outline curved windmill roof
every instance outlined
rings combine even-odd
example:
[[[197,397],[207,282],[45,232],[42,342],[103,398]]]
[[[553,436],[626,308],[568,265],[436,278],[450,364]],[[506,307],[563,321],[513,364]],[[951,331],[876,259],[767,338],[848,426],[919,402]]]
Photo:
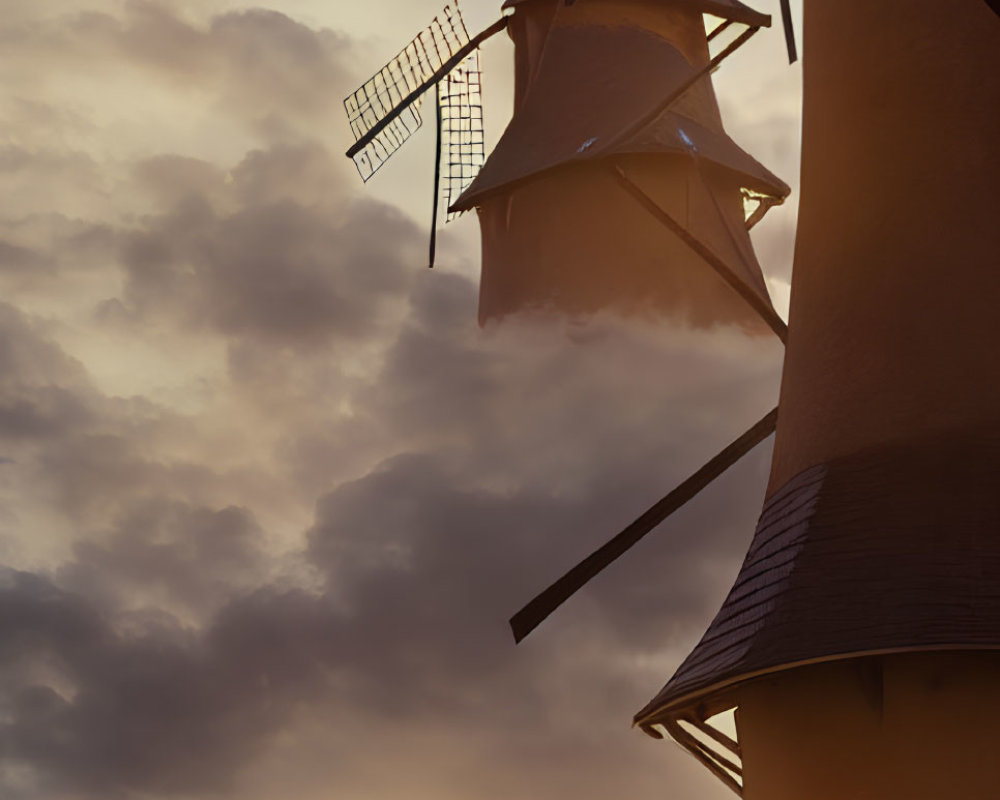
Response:
[[[495,193],[553,168],[625,153],[659,153],[702,158],[736,174],[741,184],[759,193],[782,198],[789,194],[789,187],[739,146],[724,132],[708,76],[691,86],[668,110],[642,129],[630,134],[633,126],[699,70],[674,46],[661,36],[635,26],[608,27],[575,25],[554,27],[549,34],[541,64],[521,107],[474,181],[451,207],[455,211],[468,210]]]
[[[770,25],[770,16],[756,11],[738,0],[664,0],[664,4],[669,4],[698,9],[703,12],[744,24],[748,25],[765,27]],[[503,10],[535,0],[506,0],[502,5]]]
[[[754,677],[812,663],[893,652],[969,649],[996,650],[1000,639],[1000,543],[995,535],[1000,518],[1000,432],[995,426],[880,446],[806,469],[770,497],[764,507],[740,575],[703,638],[656,697],[635,716],[635,723],[646,728],[700,703],[727,706],[724,690]]]
[[[813,69],[805,71],[803,172],[811,176],[800,202],[790,320],[768,497],[739,575],[706,634],[657,696],[635,718],[643,728],[704,705],[718,709],[729,688],[759,676],[807,664],[895,652],[1000,649],[1000,369],[982,357],[1000,342],[1000,282],[995,182],[1000,170],[1000,53],[997,23],[979,3],[967,3],[943,20],[932,3],[918,4],[899,28],[889,7],[853,0],[844,7],[815,3],[812,24]],[[944,139],[921,123],[929,106],[948,118],[955,134]],[[885,87],[868,93],[853,91],[868,75],[884,75]],[[856,194],[855,164],[867,164],[867,191]],[[952,192],[947,208],[930,208],[922,198]],[[856,131],[879,131],[840,148]],[[857,44],[858,57],[843,61],[844,47]],[[875,23],[859,41],[858,19]],[[920,196],[912,192],[911,174],[919,174]],[[908,47],[916,39],[930,43],[925,51]]]

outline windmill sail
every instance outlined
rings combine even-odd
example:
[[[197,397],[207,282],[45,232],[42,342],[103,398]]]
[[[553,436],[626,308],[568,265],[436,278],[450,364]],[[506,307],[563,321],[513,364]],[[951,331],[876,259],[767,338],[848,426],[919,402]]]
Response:
[[[356,143],[347,153],[353,159],[363,180],[367,181],[422,125],[420,104],[424,91],[443,77],[440,72],[451,69],[450,62],[471,43],[460,9],[446,6],[441,14],[392,59],[343,102]]]
[[[438,84],[439,100],[442,122],[443,159],[441,185],[448,208],[474,180],[485,160],[485,146],[481,89],[481,75],[478,51],[473,51],[460,65],[453,70]],[[451,220],[463,212],[449,211],[447,219]]]

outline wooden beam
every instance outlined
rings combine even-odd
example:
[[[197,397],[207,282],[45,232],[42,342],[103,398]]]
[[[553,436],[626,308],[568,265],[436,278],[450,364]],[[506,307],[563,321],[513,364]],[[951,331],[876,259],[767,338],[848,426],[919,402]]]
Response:
[[[711,42],[715,38],[721,33],[733,24],[733,20],[729,19],[726,19],[712,30],[707,37],[707,41]]]
[[[442,156],[443,114],[441,105],[440,90],[435,90],[436,141],[433,185],[432,214],[429,248],[429,268],[434,268],[436,253],[436,240],[440,187],[441,160]]]
[[[677,721],[670,719],[662,723],[673,738],[694,756],[739,797],[743,797],[742,785],[734,778],[732,773],[742,776],[741,768],[708,748],[689,733],[682,729]]]
[[[787,340],[787,326],[770,304],[766,302],[738,276],[713,252],[668,213],[627,176],[620,166],[615,165],[611,171],[621,186],[653,216],[672,231],[704,260],[752,307],[784,344]]]
[[[509,620],[516,643],[521,641],[565,601],[703,489],[775,430],[778,412],[776,407],[691,476],[661,499],[617,535],[587,557],[533,599]]]
[[[737,742],[707,722],[698,718],[694,713],[681,719],[683,720],[714,740],[719,744],[725,747],[738,757],[742,756],[740,746]]]
[[[781,0],[780,5],[787,50],[789,61],[789,65],[795,63],[798,59],[793,24],[791,15],[790,0]]]
[[[772,207],[783,204],[783,199],[762,195],[758,196],[758,206],[746,220],[745,225],[747,231],[751,230],[755,225],[759,223]]]

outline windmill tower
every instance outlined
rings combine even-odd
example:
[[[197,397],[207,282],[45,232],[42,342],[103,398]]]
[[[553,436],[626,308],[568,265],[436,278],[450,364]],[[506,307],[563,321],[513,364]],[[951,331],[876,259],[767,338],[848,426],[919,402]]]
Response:
[[[837,0],[806,0],[802,193],[794,267],[788,343],[778,409],[715,459],[688,488],[688,497],[778,424],[771,473],[763,510],[742,569],[705,636],[658,695],[634,719],[657,739],[666,732],[747,800],[841,800],[845,798],[985,800],[999,796],[995,725],[1000,714],[1000,372],[995,353],[1000,341],[1000,19],[983,0]],[[572,573],[514,624],[522,635],[587,577]],[[710,723],[713,715],[735,708],[736,740]],[[598,551],[588,570],[592,575],[616,555]],[[634,540],[656,523],[656,513],[633,531]]]
[[[575,314],[613,307],[630,311],[664,312],[695,325],[727,323],[784,334],[784,324],[774,312],[747,230],[788,194],[788,187],[731,140],[724,130],[710,78],[711,71],[771,19],[734,0],[506,0],[502,19],[470,41],[457,10],[445,9],[446,29],[459,31],[455,37],[424,32],[423,38],[442,43],[406,91],[393,88],[394,73],[406,73],[391,62],[376,77],[347,100],[357,142],[349,151],[366,180],[421,123],[413,109],[424,91],[438,85],[439,162],[451,214],[477,210],[482,234],[481,322],[525,309],[550,307]],[[515,108],[510,124],[482,168],[482,116],[478,98],[478,62],[470,63],[480,42],[506,28],[515,44]],[[723,20],[707,35],[703,12]]]

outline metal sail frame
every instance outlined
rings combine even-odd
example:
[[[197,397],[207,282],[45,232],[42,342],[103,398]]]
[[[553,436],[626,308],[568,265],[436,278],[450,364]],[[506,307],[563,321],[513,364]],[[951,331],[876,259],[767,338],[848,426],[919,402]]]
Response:
[[[439,16],[370,78],[344,100],[344,106],[356,142],[345,154],[353,159],[363,180],[367,181],[405,142],[422,124],[419,106],[425,91],[433,86],[464,58],[470,39],[458,7],[446,6]]]
[[[438,101],[441,112],[442,136],[439,159],[443,155],[445,168],[441,184],[442,193],[446,201],[446,208],[450,208],[455,199],[470,185],[485,161],[485,134],[483,120],[481,77],[478,51],[473,51],[467,58],[444,77],[438,84]],[[446,217],[449,221],[461,215],[460,211],[449,211]]]
[[[429,267],[435,262],[439,191],[442,181],[448,206],[473,179],[485,160],[485,147],[478,48],[486,40],[506,28],[509,20],[504,16],[471,39],[456,1],[454,8],[449,5],[417,36],[392,59],[343,102],[356,142],[345,152],[354,162],[363,181],[367,182],[422,125],[420,106],[424,94],[436,85],[435,112],[437,137],[429,257]],[[448,152],[442,176],[442,150]],[[448,213],[446,221],[453,219],[458,213]]]

